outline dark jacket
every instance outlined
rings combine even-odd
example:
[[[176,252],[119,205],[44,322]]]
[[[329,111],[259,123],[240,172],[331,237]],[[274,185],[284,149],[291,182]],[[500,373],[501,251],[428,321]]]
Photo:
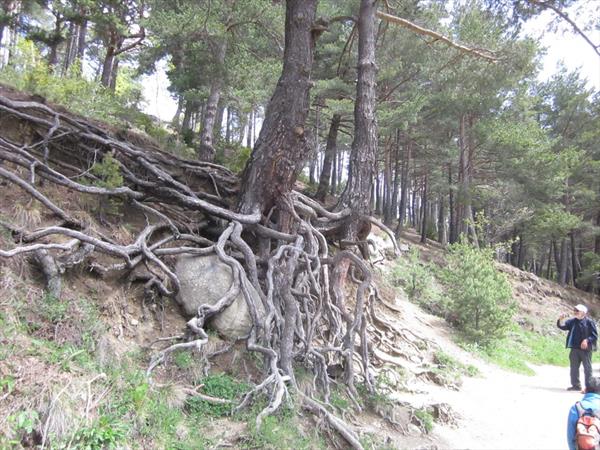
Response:
[[[566,321],[561,326],[560,319],[557,321],[557,325],[560,329],[569,331],[566,340],[566,347],[579,349],[582,341],[588,338],[589,349],[596,351],[598,336],[596,325],[594,321],[588,317],[585,317],[580,320],[576,318],[573,318]]]

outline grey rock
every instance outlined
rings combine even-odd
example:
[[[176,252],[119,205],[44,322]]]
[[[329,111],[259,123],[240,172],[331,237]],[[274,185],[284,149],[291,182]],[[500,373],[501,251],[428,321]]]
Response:
[[[203,304],[214,305],[227,293],[233,281],[232,270],[215,255],[205,256],[186,256],[178,258],[175,268],[175,272],[180,281],[181,287],[176,299],[183,309],[186,315],[190,318],[196,316],[198,307]],[[231,305],[211,319],[210,324],[222,337],[233,340],[248,335],[252,326],[252,321],[246,301],[240,292]],[[263,310],[261,300],[255,289],[251,286],[250,292],[256,306],[260,315]]]

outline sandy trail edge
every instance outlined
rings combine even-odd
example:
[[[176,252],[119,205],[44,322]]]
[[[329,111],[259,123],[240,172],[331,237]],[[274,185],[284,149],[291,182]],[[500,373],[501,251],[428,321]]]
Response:
[[[448,403],[459,416],[458,426],[435,425],[433,432],[440,449],[517,449],[528,450],[567,449],[566,434],[567,416],[570,407],[582,397],[581,393],[565,391],[569,384],[569,367],[545,366],[531,366],[536,375],[530,376],[512,373],[487,363],[458,347],[452,340],[452,331],[442,319],[428,314],[410,302],[397,299],[405,320],[411,324],[413,329],[437,343],[443,351],[465,363],[472,364],[479,368],[481,375],[473,378],[464,377],[462,386],[458,392],[429,384],[424,394],[408,394],[412,404]],[[594,363],[594,374],[598,375],[599,363]],[[599,361],[599,355],[595,352],[594,359]],[[565,361],[569,351],[565,348]]]

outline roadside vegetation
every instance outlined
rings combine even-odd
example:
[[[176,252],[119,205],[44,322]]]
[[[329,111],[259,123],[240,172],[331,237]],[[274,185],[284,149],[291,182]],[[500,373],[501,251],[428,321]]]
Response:
[[[494,266],[492,249],[478,249],[465,243],[450,245],[443,267],[422,260],[416,247],[396,263],[390,273],[392,283],[402,288],[410,299],[429,312],[444,318],[458,331],[457,340],[462,347],[488,361],[508,370],[531,375],[535,374],[528,364],[569,365],[564,350],[564,338],[562,334],[548,335],[526,330],[514,322],[516,307],[507,278]]]

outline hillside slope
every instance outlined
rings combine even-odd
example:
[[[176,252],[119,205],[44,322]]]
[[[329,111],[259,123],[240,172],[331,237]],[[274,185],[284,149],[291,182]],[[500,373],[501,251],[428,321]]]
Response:
[[[62,292],[59,298],[48,295],[39,265],[33,258],[17,256],[0,262],[0,447],[41,447],[193,448],[301,448],[332,447],[340,438],[318,431],[321,425],[312,418],[290,414],[288,408],[266,423],[262,431],[253,430],[256,408],[231,418],[227,412],[253,384],[260,382],[261,362],[247,353],[243,342],[228,343],[213,333],[203,350],[176,352],[147,379],[145,373],[152,356],[186,331],[187,318],[173,301],[147,296],[143,286],[149,274],[135,271],[108,276],[74,265],[62,274]],[[363,394],[360,405],[354,405],[345,395],[345,387],[333,371],[331,401],[336,413],[354,426],[366,448],[420,448],[477,446],[477,441],[461,440],[472,427],[500,433],[506,424],[478,422],[474,404],[463,401],[474,393],[482,399],[485,392],[505,393],[504,399],[516,402],[536,391],[520,389],[526,378],[503,374],[453,343],[454,332],[444,319],[425,313],[385,281],[393,261],[384,257],[374,264],[382,302],[370,304],[368,332],[373,342],[369,349],[376,358],[380,393],[376,395]],[[555,332],[554,321],[558,313],[583,300],[596,312],[594,299],[573,289],[563,288],[508,266],[500,265],[511,281],[519,306],[518,323],[539,333]],[[40,183],[39,191],[56,200],[67,215],[85,223],[96,235],[110,237],[106,240],[126,246],[146,224],[146,218],[125,208],[118,214],[109,213],[97,199],[56,185]],[[11,249],[18,243],[19,229],[33,230],[53,225],[55,217],[14,183],[0,186],[0,249]],[[401,242],[409,248],[420,248],[424,260],[440,261],[445,251],[435,244],[424,246],[408,231]],[[32,131],[4,115],[0,121],[0,135],[12,139],[27,139]],[[510,380],[515,389],[497,390],[499,380]],[[545,376],[537,385],[552,386],[560,381]],[[298,381],[309,391],[315,383],[310,376]],[[471,367],[478,367],[482,377],[466,378]],[[97,267],[105,263],[101,254],[92,261]],[[19,169],[23,178],[27,178],[27,170]],[[468,432],[474,440],[479,435]]]

